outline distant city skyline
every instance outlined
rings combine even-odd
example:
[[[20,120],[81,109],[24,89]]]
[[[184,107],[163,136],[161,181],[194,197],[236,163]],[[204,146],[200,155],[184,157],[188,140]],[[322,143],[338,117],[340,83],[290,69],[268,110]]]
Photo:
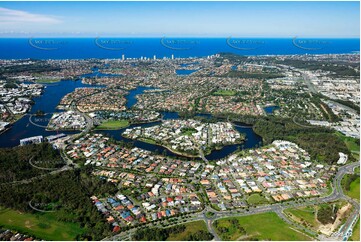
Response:
[[[60,37],[77,36],[82,37],[105,36],[134,37],[158,37],[162,36],[193,37],[268,37],[281,38],[298,36],[303,37],[346,38],[360,38],[360,4],[356,2],[0,2],[0,37],[56,36]]]

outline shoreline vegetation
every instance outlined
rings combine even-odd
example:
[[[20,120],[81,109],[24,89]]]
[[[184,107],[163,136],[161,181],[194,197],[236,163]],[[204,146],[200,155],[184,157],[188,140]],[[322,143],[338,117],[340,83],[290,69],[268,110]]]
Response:
[[[185,153],[181,151],[177,150],[175,150],[163,144],[158,143],[154,140],[149,138],[139,138],[135,140],[138,140],[147,143],[160,146],[177,155],[178,155],[190,158],[200,158],[200,155],[198,154],[193,155],[189,153]],[[235,143],[229,144],[225,144],[220,146],[208,147],[206,148],[208,149],[203,150],[204,154],[204,155],[208,155],[212,153],[212,151],[216,150],[220,150],[226,146],[231,145],[243,144],[246,139],[246,135],[242,134],[241,135],[241,139]],[[122,134],[123,137],[130,139],[130,138]]]
[[[167,146],[161,144],[149,138],[140,138],[136,140],[138,140],[147,143],[155,145],[160,146],[177,155],[178,155],[190,158],[199,158],[199,155],[192,155],[187,153],[183,153],[180,151],[174,150]],[[123,137],[131,139],[128,137],[123,135]]]

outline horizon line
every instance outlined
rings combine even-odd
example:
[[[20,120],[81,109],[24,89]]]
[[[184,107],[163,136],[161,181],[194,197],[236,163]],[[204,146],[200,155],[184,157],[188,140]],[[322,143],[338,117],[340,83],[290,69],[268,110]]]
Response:
[[[71,39],[82,38],[122,38],[157,38],[163,39],[170,38],[182,38],[187,39],[191,38],[204,39],[208,39],[212,38],[217,39],[240,38],[247,38],[266,39],[264,38],[273,39],[311,39],[315,38],[320,39],[360,39],[360,36],[348,36],[344,37],[328,36],[327,37],[323,36],[281,36],[277,37],[261,36],[106,36],[108,35],[102,36],[33,36],[0,36],[1,39],[10,38],[25,39],[29,39],[34,38],[32,39],[41,38],[67,38]]]

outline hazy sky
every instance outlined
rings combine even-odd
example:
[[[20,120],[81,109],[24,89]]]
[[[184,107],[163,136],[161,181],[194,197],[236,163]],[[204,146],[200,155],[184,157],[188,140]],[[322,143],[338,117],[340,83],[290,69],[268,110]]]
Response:
[[[127,36],[219,36],[289,37],[297,36],[302,37],[359,37],[360,33],[360,9],[359,2],[100,2],[0,2],[0,36],[7,36],[12,33],[28,36],[42,33],[60,36],[69,35],[104,36],[108,35]]]

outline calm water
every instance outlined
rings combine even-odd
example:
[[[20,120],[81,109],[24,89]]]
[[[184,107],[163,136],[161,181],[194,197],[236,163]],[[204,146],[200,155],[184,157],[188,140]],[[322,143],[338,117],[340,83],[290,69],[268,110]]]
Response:
[[[125,96],[127,100],[126,107],[129,109],[136,104],[137,101],[136,96],[143,93],[146,90],[153,90],[157,88],[148,87],[144,87],[140,86],[135,89],[130,91],[128,95]]]
[[[223,52],[230,52],[242,55],[276,55],[299,54],[328,54],[351,53],[359,52],[360,39],[320,39],[316,41],[303,40],[303,45],[297,46],[292,38],[270,38],[266,39],[254,38],[188,38],[184,39],[176,38],[103,38],[103,40],[117,39],[118,46],[107,46],[94,38],[44,38],[40,39],[18,38],[0,38],[0,59],[22,59],[26,58],[43,59],[71,59],[94,58],[120,58],[124,55],[131,58],[138,58],[142,57],[153,58],[156,54],[156,58],[171,57],[201,57]],[[63,81],[53,84],[47,84],[44,95],[34,98],[35,104],[29,113],[33,115],[38,109],[50,114],[40,118],[33,117],[33,121],[40,125],[46,126],[53,112],[57,111],[56,107],[63,96],[78,87],[93,86],[83,84],[79,81]],[[26,115],[12,126],[10,130],[0,135],[0,147],[11,147],[19,145],[19,139],[37,135],[47,136],[58,133],[54,131],[47,131],[43,128],[32,125],[29,121],[29,115]],[[251,148],[261,144],[261,137],[255,134],[251,127],[237,127],[238,131],[247,135],[247,141],[240,145],[229,145],[218,151],[214,151],[206,157],[211,160],[222,158],[236,150],[238,146],[245,148]],[[138,141],[129,140],[120,136],[123,130],[101,131],[115,138],[115,139],[133,142],[136,146],[147,150],[165,152],[169,155],[175,155],[162,147]],[[140,94],[151,87],[140,87],[131,91],[127,98],[127,108],[132,107],[136,102],[136,95]],[[174,119],[179,118],[178,113],[172,112],[162,112],[163,119]],[[105,76],[100,72],[95,67],[92,73],[86,74],[81,77]],[[188,75],[195,70],[177,70],[177,75]],[[265,107],[266,113],[272,113],[276,107]],[[57,40],[48,42],[53,44],[42,44],[41,40]],[[185,67],[196,63],[189,63],[182,66]],[[159,123],[141,125],[144,126],[155,125]],[[197,116],[210,117],[210,114]],[[67,134],[76,132],[63,132]],[[113,43],[108,41],[103,43]]]
[[[101,88],[103,86],[98,86],[82,84],[80,80],[76,81],[65,80],[58,83],[45,85],[46,87],[42,96],[34,98],[35,104],[32,108],[29,114],[34,114],[36,111],[41,110],[48,114],[41,117],[32,116],[32,121],[37,124],[43,126],[47,125],[51,117],[51,113],[58,111],[56,108],[63,96],[79,87],[89,87],[89,86]],[[25,138],[38,135],[48,136],[54,134],[61,133],[54,131],[46,131],[44,127],[39,127],[34,125],[29,122],[30,115],[26,115],[14,124],[11,129],[1,135],[0,136],[0,147],[13,147],[19,145],[19,140]],[[247,135],[247,139],[244,144],[226,146],[220,150],[214,151],[209,155],[205,157],[210,160],[219,159],[228,155],[239,147],[248,148],[252,148],[261,143],[262,138],[254,133],[251,127],[235,127],[238,131]],[[170,156],[180,157],[160,146],[146,143],[141,141],[132,140],[122,137],[121,134],[126,128],[118,130],[98,131],[99,132],[105,134],[117,140],[121,140],[134,143],[135,146],[146,150],[164,153]],[[142,93],[146,90],[155,89],[150,87],[138,87],[137,89],[131,90],[127,96],[127,108],[131,108],[136,102],[136,96]],[[178,119],[179,117],[177,112],[161,112],[163,119]],[[154,122],[140,125],[131,125],[129,128],[140,126],[147,127],[160,124],[162,122]],[[209,118],[213,117],[209,114],[196,114],[198,116]],[[63,132],[69,134],[78,133],[76,132]]]
[[[230,145],[226,146],[219,150],[215,150],[210,154],[205,157],[209,160],[214,160],[223,158],[227,156],[233,152],[239,147],[243,149],[253,148],[262,144],[262,138],[253,132],[252,127],[235,127],[241,133],[246,134],[246,140],[243,144]],[[147,150],[155,152],[164,153],[169,156],[176,157],[182,157],[171,152],[165,148],[157,145],[151,144],[137,140],[127,139],[121,135],[127,128],[140,127],[138,126],[146,127],[150,127],[156,125],[158,125],[162,122],[156,122],[152,123],[139,125],[136,124],[119,130],[103,130],[99,132],[109,136],[119,141],[131,142],[137,147]],[[174,115],[172,112],[168,118],[168,119],[172,119],[175,117],[169,117]]]
[[[191,38],[103,38],[100,41],[93,38],[0,38],[0,59],[22,59],[26,58],[45,59],[72,59],[95,58],[121,58],[123,54],[127,57],[132,58],[138,58],[142,57],[153,58],[156,54],[156,58],[171,57],[173,54],[175,58],[196,57],[207,56],[222,52],[230,52],[242,55],[277,55],[300,54],[331,54],[359,52],[360,39],[297,39],[295,44],[295,40],[291,38]],[[117,44],[102,44],[102,41],[117,42]],[[53,44],[45,44],[45,40]],[[299,41],[303,41],[301,45]]]
[[[266,106],[268,107],[264,107],[265,112],[268,114],[272,114],[275,110],[279,109],[279,106]]]
[[[241,133],[247,134],[246,135],[246,140],[244,143],[240,144],[226,146],[224,147],[220,150],[216,150],[214,151],[210,154],[205,157],[209,160],[211,160],[220,159],[225,157],[233,152],[237,150],[238,146],[242,149],[254,148],[254,147],[262,145],[262,137],[258,136],[253,130],[252,127],[234,127]]]
[[[179,69],[180,70],[176,70],[176,74],[180,76],[190,75],[191,74],[197,71],[198,70],[193,70]]]
[[[58,111],[56,108],[60,101],[63,96],[79,87],[100,87],[98,86],[82,84],[80,81],[65,80],[57,83],[45,85],[44,93],[39,97],[34,98],[35,103],[29,113],[23,117],[12,126],[9,130],[4,133],[0,135],[0,147],[11,147],[19,145],[19,140],[25,138],[38,135],[48,136],[53,134],[57,134],[57,131],[45,131],[45,128],[35,126],[29,122],[29,114],[33,114],[40,110],[44,111],[45,113],[52,113]],[[43,117],[32,117],[32,121],[37,124],[44,126],[46,126],[52,116],[49,114]],[[69,134],[77,132],[64,132],[62,131],[58,133],[67,133]]]

